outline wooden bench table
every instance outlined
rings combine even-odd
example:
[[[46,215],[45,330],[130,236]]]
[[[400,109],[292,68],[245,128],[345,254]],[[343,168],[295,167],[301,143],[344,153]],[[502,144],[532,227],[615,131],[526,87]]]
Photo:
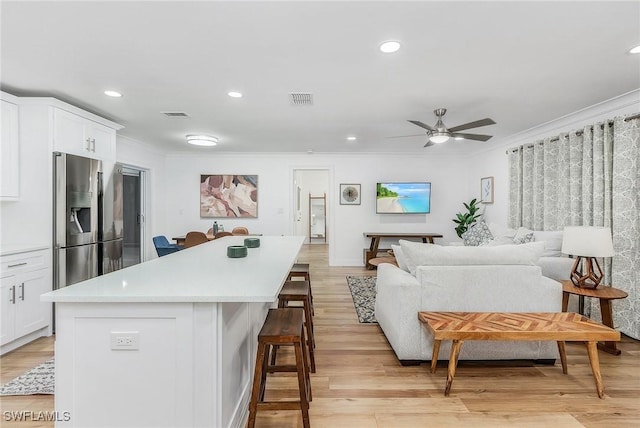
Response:
[[[418,319],[425,324],[434,336],[434,343],[431,364],[431,372],[435,373],[439,350],[442,340],[452,340],[445,392],[445,396],[449,395],[461,347],[464,340],[522,340],[529,341],[552,340],[557,341],[563,372],[567,375],[567,367],[565,347],[565,341],[581,341],[585,343],[599,398],[604,398],[604,389],[600,372],[597,345],[597,341],[620,341],[620,333],[608,327],[575,313],[510,313],[488,312],[418,312]]]

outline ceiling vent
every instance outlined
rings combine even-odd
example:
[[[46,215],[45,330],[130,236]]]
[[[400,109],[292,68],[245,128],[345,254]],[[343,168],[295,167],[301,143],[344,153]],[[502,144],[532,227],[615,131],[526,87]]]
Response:
[[[171,118],[188,118],[189,116],[186,112],[172,111],[162,111],[164,112],[160,112],[164,115]]]
[[[293,105],[313,105],[313,94],[309,92],[293,92],[289,94],[289,99]]]

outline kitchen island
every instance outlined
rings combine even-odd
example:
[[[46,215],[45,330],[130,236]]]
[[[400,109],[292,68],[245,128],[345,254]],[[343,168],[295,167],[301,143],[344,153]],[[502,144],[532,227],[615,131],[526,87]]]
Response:
[[[56,391],[55,406],[58,413],[69,412],[70,420],[57,422],[58,427],[238,427],[243,423],[248,409],[258,333],[300,250],[304,236],[263,236],[260,248],[250,248],[245,258],[227,258],[227,246],[243,244],[244,236],[219,239],[42,295],[42,300],[56,302]]]

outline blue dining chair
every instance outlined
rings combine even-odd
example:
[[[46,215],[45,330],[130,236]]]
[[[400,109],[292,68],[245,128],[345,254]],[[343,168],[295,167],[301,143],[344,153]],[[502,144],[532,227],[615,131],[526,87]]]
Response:
[[[176,244],[170,244],[166,237],[163,235],[153,237],[154,246],[159,257],[161,257],[184,249]]]

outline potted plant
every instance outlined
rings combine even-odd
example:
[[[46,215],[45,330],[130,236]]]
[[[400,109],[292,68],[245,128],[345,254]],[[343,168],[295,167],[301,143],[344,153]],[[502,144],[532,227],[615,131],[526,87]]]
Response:
[[[473,198],[469,203],[463,203],[464,207],[466,208],[467,212],[457,213],[455,219],[452,221],[457,224],[455,230],[458,236],[462,239],[462,234],[468,230],[476,221],[477,218],[482,215],[477,213],[480,209],[477,205],[477,199]]]

